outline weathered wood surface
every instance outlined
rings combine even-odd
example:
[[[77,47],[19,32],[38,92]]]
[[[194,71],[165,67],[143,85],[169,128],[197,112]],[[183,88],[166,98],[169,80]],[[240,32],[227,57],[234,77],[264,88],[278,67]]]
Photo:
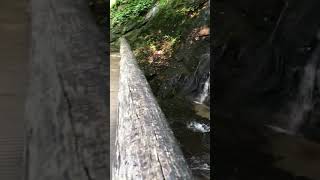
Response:
[[[108,88],[107,84],[109,67],[106,36],[97,26],[88,6],[88,1],[84,0],[30,0],[31,4],[32,35],[31,70],[31,75],[28,98],[26,108],[27,127],[26,165],[25,180],[105,180],[110,178],[109,155],[109,109]]]
[[[28,27],[27,4],[26,0],[21,0],[17,1],[13,0],[1,0],[0,11],[0,94],[0,180],[21,180],[23,173],[23,158],[24,136],[24,106],[27,89],[28,65]]]
[[[110,163],[111,165],[114,160],[115,156],[115,145],[116,133],[118,117],[118,99],[119,79],[119,73],[120,69],[119,65],[120,61],[120,53],[111,52],[110,57]],[[111,168],[110,170],[112,171],[112,166],[110,166]]]
[[[159,179],[173,180],[182,179],[187,180],[192,179],[191,173],[187,165],[183,155],[167,122],[156,100],[151,91],[146,79],[137,64],[134,56],[128,44],[125,39],[121,38],[120,52],[121,56],[120,67],[120,73],[119,92],[118,96],[119,102],[119,117],[116,142],[116,159],[112,173],[114,180],[137,180],[141,179],[146,180],[161,180]]]

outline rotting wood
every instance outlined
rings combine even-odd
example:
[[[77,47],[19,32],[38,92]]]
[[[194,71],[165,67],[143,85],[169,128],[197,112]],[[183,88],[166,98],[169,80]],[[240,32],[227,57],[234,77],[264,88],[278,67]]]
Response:
[[[120,67],[120,76],[118,100],[119,100],[119,113],[118,126],[116,138],[116,160],[113,166],[112,179],[121,180],[136,180],[140,179],[145,180],[159,180],[163,179],[168,180],[188,180],[193,179],[190,171],[185,160],[181,150],[167,122],[165,117],[158,104],[144,75],[138,67],[136,60],[131,50],[129,45],[125,39],[121,37],[120,52],[121,56]]]

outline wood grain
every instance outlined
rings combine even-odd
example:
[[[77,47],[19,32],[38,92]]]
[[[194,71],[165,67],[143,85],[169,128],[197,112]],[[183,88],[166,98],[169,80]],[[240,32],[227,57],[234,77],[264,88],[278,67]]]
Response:
[[[125,39],[121,38],[120,52],[121,56],[120,67],[120,76],[118,100],[119,100],[119,116],[117,133],[116,138],[116,159],[112,173],[115,180],[159,180],[163,179],[168,180],[175,180],[179,179],[188,180],[193,178],[178,144],[167,122],[165,117],[158,104],[145,77],[139,68],[129,45]]]
[[[27,180],[106,180],[110,178],[109,153],[109,119],[108,112],[109,108],[108,89],[108,57],[106,36],[98,27],[88,7],[88,1],[84,0],[30,0],[31,10],[31,23],[32,39],[31,62],[30,66],[31,74],[26,114],[27,121],[26,150],[25,154],[27,167],[25,176]]]

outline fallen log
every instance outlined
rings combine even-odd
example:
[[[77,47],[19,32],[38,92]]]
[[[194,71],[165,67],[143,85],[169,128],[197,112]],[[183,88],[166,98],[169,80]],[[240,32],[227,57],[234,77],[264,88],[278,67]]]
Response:
[[[158,180],[162,179],[169,180],[174,180],[181,179],[186,180],[193,179],[190,171],[187,165],[181,150],[175,138],[173,133],[168,124],[165,117],[158,104],[144,75],[138,67],[136,60],[131,50],[129,45],[125,39],[120,38],[120,51],[121,56],[120,67],[120,76],[118,100],[119,100],[119,115],[117,132],[116,137],[116,154],[115,161],[113,165],[112,175],[112,179],[121,180],[132,180],[140,179],[147,180],[151,179]]]

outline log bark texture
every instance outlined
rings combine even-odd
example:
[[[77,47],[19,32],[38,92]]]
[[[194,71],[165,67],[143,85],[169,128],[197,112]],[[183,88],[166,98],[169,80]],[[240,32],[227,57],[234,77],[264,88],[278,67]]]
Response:
[[[30,0],[31,10],[32,51],[30,68],[31,74],[26,110],[27,125],[25,157],[26,161],[25,180],[108,180],[110,175],[109,162],[109,139],[108,108],[109,100],[107,95],[109,87],[107,85],[108,75],[107,42],[103,33],[97,26],[88,6],[88,1],[84,0]]]
[[[158,104],[144,75],[138,67],[136,60],[131,50],[129,45],[125,39],[121,38],[120,52],[121,56],[120,67],[120,76],[118,100],[119,100],[119,113],[118,126],[116,138],[116,156],[112,173],[113,179],[120,180],[159,180],[163,179],[168,180],[175,180],[180,179],[187,180],[192,179],[191,173],[188,167],[181,150],[167,122],[165,117]]]

